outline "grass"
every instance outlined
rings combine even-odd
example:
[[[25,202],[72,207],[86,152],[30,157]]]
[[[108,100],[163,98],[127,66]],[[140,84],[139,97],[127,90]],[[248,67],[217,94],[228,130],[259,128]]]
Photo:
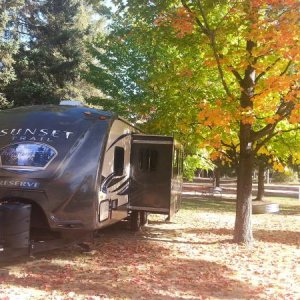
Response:
[[[182,299],[300,299],[300,270],[299,266],[300,252],[300,222],[299,217],[300,201],[284,198],[271,198],[267,200],[280,203],[281,210],[280,214],[254,215],[252,219],[255,242],[250,248],[232,243],[235,203],[226,199],[210,199],[184,199],[181,211],[167,224],[162,216],[152,215],[148,226],[141,233],[133,233],[127,230],[124,223],[102,230],[94,245],[94,255],[82,254],[78,248],[68,248],[41,255],[34,260],[22,261],[8,267],[10,275],[0,279],[0,299],[54,299],[58,300],[63,299],[157,299],[161,300]]]
[[[300,215],[300,200],[290,199],[292,198],[275,197],[266,198],[268,202],[269,200],[273,202],[281,204],[280,205],[280,214],[283,215]]]
[[[182,207],[180,208],[187,210],[199,210],[204,211],[223,212],[227,213],[230,212],[234,212],[235,210],[235,200],[231,199],[228,199],[210,198],[203,197],[199,198],[185,199],[182,203]]]
[[[199,198],[195,197],[193,198],[188,198],[183,201],[182,207],[183,209],[194,210],[210,211],[215,212],[225,212],[223,213],[235,212],[235,206],[236,200],[234,199],[203,197]],[[265,197],[264,201],[267,202],[278,203],[280,206],[280,210],[279,215],[300,215],[300,200],[296,200],[291,198],[285,197]]]

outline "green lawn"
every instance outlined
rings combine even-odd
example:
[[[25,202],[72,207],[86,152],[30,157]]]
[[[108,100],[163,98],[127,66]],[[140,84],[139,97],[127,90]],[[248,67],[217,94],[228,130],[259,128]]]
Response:
[[[209,197],[204,197],[202,198],[187,198],[183,199],[182,205],[181,209],[195,210],[199,209],[203,211],[220,212],[235,212],[235,199],[225,199]],[[269,202],[279,203],[280,207],[280,212],[277,214],[284,215],[295,215],[300,214],[300,201],[292,198],[282,197],[266,197],[264,201]]]

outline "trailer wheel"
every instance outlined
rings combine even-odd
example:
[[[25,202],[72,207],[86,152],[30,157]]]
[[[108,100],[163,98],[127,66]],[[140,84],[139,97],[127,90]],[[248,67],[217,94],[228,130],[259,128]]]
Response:
[[[140,212],[141,216],[141,225],[143,226],[147,224],[148,222],[148,213],[146,212]]]
[[[139,231],[142,225],[141,220],[141,212],[139,211],[132,211],[130,219],[131,225],[131,230],[134,231]]]

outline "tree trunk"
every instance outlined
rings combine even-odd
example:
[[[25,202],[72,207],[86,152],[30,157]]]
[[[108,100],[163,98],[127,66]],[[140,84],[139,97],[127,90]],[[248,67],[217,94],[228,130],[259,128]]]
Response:
[[[246,146],[241,144],[240,155],[240,159],[238,167],[237,197],[236,210],[236,215],[234,233],[234,241],[237,243],[251,244],[253,240],[251,219],[252,213],[252,174],[254,162],[254,158],[253,151]],[[241,130],[241,134],[244,130]],[[241,127],[246,126],[242,125]]]
[[[214,170],[214,187],[220,187],[220,181],[221,177],[220,170],[218,167]]]
[[[265,184],[265,165],[263,163],[259,163],[258,178],[258,188],[257,195],[255,201],[261,201],[263,200]]]
[[[236,243],[251,244],[253,240],[251,216],[252,218],[252,176],[254,164],[254,157],[252,129],[252,123],[247,120],[241,120],[240,123],[239,133],[240,147],[240,154],[238,166],[237,198],[236,209],[236,215],[234,233],[234,240]],[[255,81],[256,73],[255,69],[250,63],[245,71],[244,78],[240,80],[241,92],[240,104],[241,108],[247,111],[252,111],[253,105],[252,97],[254,96]],[[252,51],[255,46],[254,42],[248,39],[246,48],[251,57],[252,55]]]

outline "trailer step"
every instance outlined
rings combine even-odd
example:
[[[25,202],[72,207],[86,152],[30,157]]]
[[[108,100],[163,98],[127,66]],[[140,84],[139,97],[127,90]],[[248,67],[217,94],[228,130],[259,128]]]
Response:
[[[61,239],[54,239],[56,240],[40,241],[36,242],[31,244],[30,254],[31,256],[41,252],[44,252],[54,250],[68,246],[72,245],[76,243],[73,239],[73,241],[69,240]]]

